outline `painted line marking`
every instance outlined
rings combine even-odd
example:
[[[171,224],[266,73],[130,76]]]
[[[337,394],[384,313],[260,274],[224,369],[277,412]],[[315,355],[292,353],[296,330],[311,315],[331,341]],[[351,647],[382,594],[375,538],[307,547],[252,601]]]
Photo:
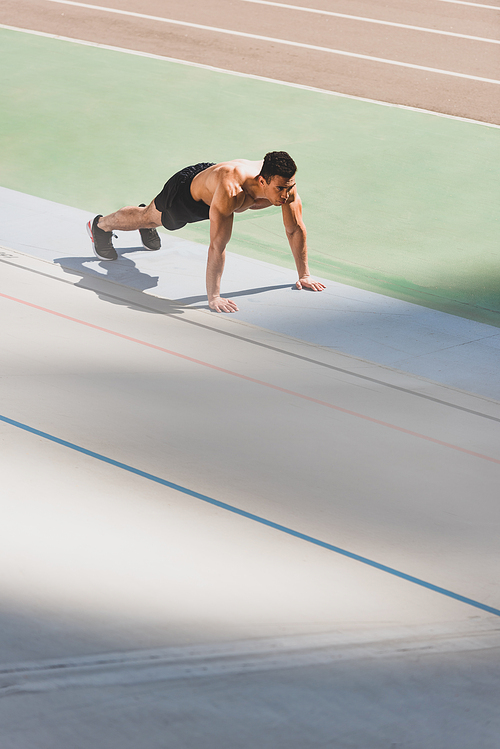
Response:
[[[457,410],[500,423],[500,417],[495,416],[431,396],[425,393],[407,388],[342,367],[337,366],[275,346],[205,324],[198,321],[188,319],[184,316],[173,316],[171,319],[177,322],[194,326],[216,334],[242,341],[250,345],[276,352],[282,355],[302,361],[372,383]],[[68,285],[75,286],[76,282],[34,269],[24,264],[13,262],[2,257],[19,259],[18,255],[0,252],[0,262]],[[159,314],[167,314],[160,309],[144,302],[135,301],[134,305]],[[127,297],[115,295],[101,290],[100,294],[108,298],[126,302],[131,301]],[[171,301],[164,298],[158,298],[162,301]]]
[[[242,341],[250,345],[276,352],[282,355],[302,361],[372,383],[457,410],[500,423],[500,417],[495,416],[431,396],[425,393],[407,388],[345,368],[337,366],[275,346],[224,330],[196,321],[188,319],[184,316],[174,316],[170,318],[177,322],[194,326],[216,334]],[[75,286],[76,282],[34,269],[24,264],[13,262],[2,257],[19,259],[18,255],[0,252],[0,262],[68,285]],[[166,314],[159,308],[135,300],[134,305],[159,314]],[[108,292],[100,291],[103,296],[123,302],[130,302],[128,298],[112,294]],[[171,301],[164,298],[158,298],[162,301]]]
[[[49,33],[2,24],[0,24],[1,29],[18,32],[95,48],[116,52],[198,68],[212,72],[260,81],[267,83],[294,88],[301,90],[354,100],[386,107],[400,109],[447,119],[469,123],[491,128],[500,129],[500,125],[487,122],[401,104],[381,101],[344,93],[266,77],[217,67],[201,63],[134,50]]]
[[[276,38],[236,31],[189,22],[182,21],[100,6],[77,2],[73,0],[45,0],[50,2],[95,10],[165,23],[212,32],[289,46],[375,62],[401,67],[471,80],[500,85],[500,80],[493,79],[408,63],[330,48]]]
[[[498,628],[488,622],[488,630],[479,624],[477,620],[468,628],[438,625],[402,626],[389,626],[358,633],[353,632],[312,635],[286,635],[212,644],[169,646],[151,649],[100,652],[92,655],[81,655],[32,661],[10,662],[0,666],[0,675],[24,677],[23,682],[0,688],[2,695],[11,689],[20,690],[37,675],[48,677],[64,676],[70,671],[69,677],[78,680],[88,674],[89,667],[101,673],[117,667],[126,669],[147,665],[168,668],[168,678],[203,675],[204,671],[196,668],[222,670],[233,669],[233,663],[240,672],[253,668],[275,668],[278,662],[285,667],[290,664],[307,665],[325,662],[325,658],[339,660],[380,657],[411,651],[422,654],[489,650],[500,645],[500,635]]]
[[[165,353],[175,357],[210,369],[228,375],[310,402],[399,432],[420,439],[475,457],[500,465],[500,459],[495,458],[419,433],[413,431],[318,399],[233,371],[209,363],[121,333],[64,314],[6,294],[0,293],[0,297],[78,324],[116,337],[134,343]]]
[[[500,44],[500,40],[480,37],[453,32],[393,22],[346,14],[330,11],[299,6],[266,0],[242,0],[240,1],[256,4],[294,10],[352,20],[411,30],[436,34],[470,40],[496,44]]]
[[[464,0],[439,0],[445,2],[479,8],[488,9],[499,11],[500,7],[483,4],[472,2],[468,2]]]
[[[4,416],[0,414],[0,421],[103,462],[202,501],[209,504],[307,542],[314,545],[336,553],[404,580],[415,584],[500,617],[500,610],[435,585],[365,557],[307,535],[262,517],[233,506],[164,479],[85,448]]]

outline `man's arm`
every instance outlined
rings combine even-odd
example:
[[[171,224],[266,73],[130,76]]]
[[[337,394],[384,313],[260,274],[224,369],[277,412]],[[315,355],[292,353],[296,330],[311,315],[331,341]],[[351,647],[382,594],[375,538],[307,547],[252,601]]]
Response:
[[[311,278],[308,265],[307,242],[307,234],[305,225],[302,219],[302,204],[299,196],[295,188],[288,201],[282,207],[283,221],[286,233],[295,262],[299,278],[296,284],[296,289],[306,288],[315,291],[320,291],[326,288],[322,283],[316,282]]]
[[[210,243],[208,254],[206,276],[206,283],[208,302],[211,309],[217,312],[234,312],[239,310],[237,306],[232,300],[220,298],[220,285],[225,262],[225,250],[231,236],[232,231],[234,210],[238,207],[237,197],[231,195],[229,187],[221,183],[215,192],[210,209]]]

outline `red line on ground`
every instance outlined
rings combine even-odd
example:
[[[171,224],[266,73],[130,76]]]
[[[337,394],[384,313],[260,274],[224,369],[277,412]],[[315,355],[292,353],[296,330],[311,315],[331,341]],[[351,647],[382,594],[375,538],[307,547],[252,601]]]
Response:
[[[400,432],[421,439],[476,457],[495,463],[500,465],[500,459],[493,458],[441,440],[409,430],[404,428],[342,407],[254,378],[209,363],[124,334],[64,314],[5,294],[0,293],[0,297],[50,314],[58,317],[114,336],[122,339],[160,351],[176,357],[249,382],[256,384],[341,412]]]

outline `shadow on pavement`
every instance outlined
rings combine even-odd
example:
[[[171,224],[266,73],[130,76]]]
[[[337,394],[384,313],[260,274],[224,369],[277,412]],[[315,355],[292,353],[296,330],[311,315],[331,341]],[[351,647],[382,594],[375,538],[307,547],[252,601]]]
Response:
[[[284,284],[246,289],[234,292],[226,292],[222,295],[225,297],[241,297],[254,295],[285,288],[290,288],[290,284]],[[206,300],[206,295],[187,297],[176,299],[175,301],[186,305],[198,303]]]
[[[93,291],[101,300],[135,309],[154,313],[169,314],[179,314],[187,306],[196,304],[198,309],[209,309],[206,294],[179,298],[171,300],[164,297],[143,293],[149,289],[154,289],[158,286],[159,276],[152,276],[139,270],[133,261],[120,254],[118,262],[100,261],[95,260],[91,257],[79,257],[71,256],[59,258],[54,261],[66,272],[72,275],[77,275],[82,278],[75,286]],[[224,297],[244,297],[281,289],[290,288],[290,283],[259,287],[224,293]],[[109,286],[110,282],[127,290],[127,295],[114,294],[110,292]],[[88,262],[93,262],[97,267],[102,269],[105,273],[99,271],[90,266]],[[135,295],[135,300],[130,295]]]

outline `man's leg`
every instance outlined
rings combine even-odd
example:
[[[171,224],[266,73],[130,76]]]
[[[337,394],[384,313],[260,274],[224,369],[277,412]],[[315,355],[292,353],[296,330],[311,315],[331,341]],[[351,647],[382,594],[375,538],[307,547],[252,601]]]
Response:
[[[104,217],[100,215],[96,216],[93,221],[88,221],[87,230],[91,239],[95,255],[102,260],[114,260],[118,257],[112,243],[113,235],[113,230],[119,230],[126,231],[139,230],[144,247],[150,250],[158,250],[162,244],[155,228],[161,225],[161,214],[157,209],[153,200],[148,206],[141,205],[137,207],[133,206],[126,207]]]
[[[162,225],[161,214],[157,209],[153,200],[148,206],[142,207],[137,207],[133,206],[125,207],[113,213],[99,219],[97,224],[98,228],[106,232],[112,232],[113,230],[128,231],[136,230],[141,228],[150,229],[158,227]]]

